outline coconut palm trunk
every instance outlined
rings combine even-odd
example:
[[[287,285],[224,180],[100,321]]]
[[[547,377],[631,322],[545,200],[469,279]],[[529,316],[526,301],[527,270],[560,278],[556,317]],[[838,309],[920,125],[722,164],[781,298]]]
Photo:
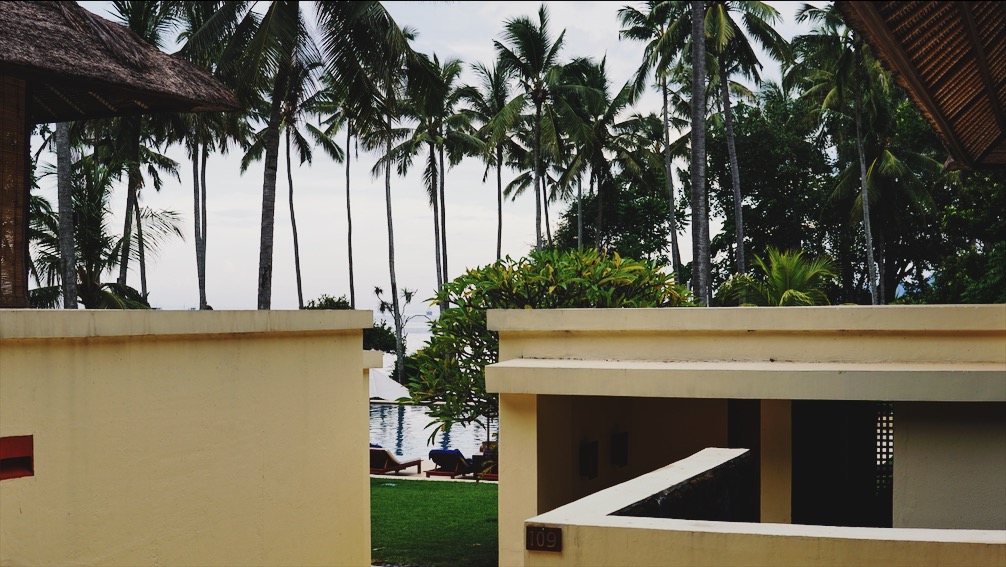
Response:
[[[200,310],[209,308],[208,302],[206,298],[206,270],[208,213],[207,210],[207,192],[206,173],[209,150],[207,145],[203,144],[201,157],[200,182],[201,222],[201,228],[197,262],[197,268],[199,280],[200,292]]]
[[[140,117],[136,116],[127,119],[124,127],[129,145],[127,184],[127,203],[124,222],[123,243],[120,259],[118,280],[119,285],[126,285],[129,255],[131,247],[133,218],[136,208],[137,193],[140,180],[139,161],[140,139]]]
[[[201,190],[200,185],[200,143],[196,142],[192,152],[193,180],[193,208],[194,234],[197,274],[197,278],[199,297],[199,308],[204,309],[206,304],[205,291],[205,273],[201,261],[203,253],[202,248]]]
[[[541,178],[542,184],[541,190],[542,200],[542,210],[544,219],[546,239],[547,244],[550,248],[552,245],[552,237],[548,209],[548,192],[545,183],[544,176]]]
[[[740,184],[740,178],[732,116],[731,103],[729,93],[728,78],[726,72],[725,62],[721,61],[719,67],[720,84],[731,176],[734,206],[735,239],[737,270],[738,274],[746,273],[746,264],[743,221],[742,196]]]
[[[61,122],[56,125],[55,136],[57,159],[57,183],[59,246],[62,272],[61,270],[63,305],[64,309],[77,309],[77,291],[76,256],[74,239],[71,161],[72,162],[69,129],[69,123]]]
[[[869,200],[866,179],[867,181],[866,163],[862,132],[862,90],[861,83],[865,75],[862,63],[862,40],[857,37],[855,41],[856,70],[854,84],[856,138],[861,178],[861,198],[863,213],[863,225],[866,243],[866,251],[868,267],[869,286],[872,306],[878,304],[877,280],[876,265],[874,261],[873,242],[870,220]]]
[[[503,191],[501,171],[502,170],[503,152],[501,145],[496,152],[497,176],[497,195],[498,217],[497,240],[497,249],[496,251],[497,261],[501,259],[503,218],[502,214],[503,200]]]
[[[386,209],[387,214],[389,257],[389,270],[391,291],[392,314],[394,323],[396,340],[396,357],[398,373],[396,379],[402,384],[404,380],[404,357],[402,323],[395,266],[395,252],[392,209],[391,188],[391,159],[386,161],[385,174]],[[386,119],[386,155],[390,157],[392,153],[392,117],[389,113]]]
[[[710,297],[710,272],[708,215],[705,191],[706,173],[705,169],[706,151],[705,129],[706,125],[705,116],[706,105],[705,96],[706,71],[705,64],[704,1],[692,0],[690,4],[691,10],[692,73],[691,130],[691,186],[693,268],[692,283],[693,293],[699,302],[708,306]]]
[[[258,309],[267,310],[271,308],[271,288],[273,265],[273,251],[276,185],[278,166],[279,140],[279,130],[281,118],[281,104],[282,96],[286,89],[285,73],[281,70],[277,76],[273,92],[268,125],[265,134],[265,159],[260,237],[260,251],[258,281]]]
[[[536,110],[534,132],[534,182],[536,206],[536,223],[535,227],[536,233],[536,250],[542,250],[542,214],[541,201],[540,178],[540,169],[541,115],[541,102],[535,100],[535,106]]]
[[[138,202],[138,194],[133,201],[135,212],[137,241],[137,248],[141,285],[141,293],[145,300],[148,295],[146,279],[145,246],[143,232],[143,219]]]
[[[673,184],[673,176],[670,140],[669,111],[669,90],[666,77],[662,76],[661,81],[662,105],[662,113],[664,140],[664,158],[666,186],[669,200],[670,224],[672,255],[672,267],[677,282],[682,282],[682,270],[679,246],[677,239],[677,231],[675,197],[675,192]]]
[[[290,137],[291,139],[290,126],[285,130],[286,160],[286,164],[289,192],[289,205],[292,233],[294,252],[294,256],[298,303],[298,308],[303,310],[304,304],[302,286],[302,276],[299,252],[299,240],[295,214],[294,199],[294,189],[292,173],[291,146]]]
[[[439,190],[440,212],[440,230],[442,257],[443,280],[445,284],[450,281],[448,266],[448,257],[445,200],[445,184],[446,170],[444,160],[444,146],[442,142],[439,147]],[[445,301],[443,308],[448,307]]]
[[[350,150],[353,124],[352,120],[348,120],[346,127],[346,201],[347,223],[347,239],[348,267],[350,298],[350,304],[351,308],[355,309],[355,286],[353,256],[352,231],[352,221],[350,191],[350,168],[351,154]]]
[[[596,192],[595,203],[597,207],[595,226],[595,248],[600,250],[602,242],[602,238],[603,228],[602,229],[604,203],[603,202],[603,193],[600,180],[598,178],[596,185]]]
[[[437,276],[437,293],[441,291],[445,282],[444,278],[443,263],[442,264],[443,256],[441,244],[441,229],[439,199],[438,184],[439,172],[437,166],[435,148],[433,142],[428,142],[429,153],[428,157],[430,169],[432,175],[431,184],[429,188],[430,193],[431,207],[433,211],[434,245],[435,243],[435,265]]]
[[[582,198],[582,178],[579,174],[577,177],[577,245],[578,249],[583,249],[583,221]]]

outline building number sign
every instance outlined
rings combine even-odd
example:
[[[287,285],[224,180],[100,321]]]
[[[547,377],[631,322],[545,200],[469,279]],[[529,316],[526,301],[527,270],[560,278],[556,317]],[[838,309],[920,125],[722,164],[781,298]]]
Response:
[[[558,527],[554,527],[526,525],[526,550],[535,551],[562,552],[562,529]]]

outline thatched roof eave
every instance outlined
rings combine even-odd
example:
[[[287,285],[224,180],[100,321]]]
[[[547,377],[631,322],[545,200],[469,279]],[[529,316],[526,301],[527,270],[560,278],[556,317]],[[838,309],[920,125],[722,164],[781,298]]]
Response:
[[[126,28],[86,11],[74,2],[20,2],[0,1],[0,73],[29,80],[28,117],[29,123],[40,123],[156,112],[232,111],[241,109],[239,102],[219,80],[206,70],[147,44]]]
[[[855,2],[838,0],[835,7],[843,14],[847,24],[869,44],[874,55],[889,70],[942,140],[951,156],[950,168],[1006,168],[1006,22],[1006,2],[939,2],[905,1]]]

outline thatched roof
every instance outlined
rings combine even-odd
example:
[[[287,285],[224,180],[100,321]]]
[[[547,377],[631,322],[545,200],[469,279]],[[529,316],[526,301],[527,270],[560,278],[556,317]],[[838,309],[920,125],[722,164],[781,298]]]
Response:
[[[91,13],[72,2],[38,2],[0,1],[0,73],[24,78],[29,81],[28,119],[30,124],[163,111],[188,112],[238,110],[240,106],[234,96],[207,71],[176,57],[164,53],[144,42],[126,28]]]
[[[853,2],[841,0],[835,3],[849,26],[862,36],[885,67],[892,73],[939,135],[950,153],[953,161],[949,166],[968,168],[1006,167],[1006,25],[1006,3],[994,1],[962,2],[887,1],[869,2]]]

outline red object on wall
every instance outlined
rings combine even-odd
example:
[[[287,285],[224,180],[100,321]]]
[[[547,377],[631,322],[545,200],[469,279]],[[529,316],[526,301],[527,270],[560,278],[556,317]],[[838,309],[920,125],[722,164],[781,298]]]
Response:
[[[29,435],[20,436],[0,437],[0,480],[15,478],[34,475],[33,444],[33,436]]]

